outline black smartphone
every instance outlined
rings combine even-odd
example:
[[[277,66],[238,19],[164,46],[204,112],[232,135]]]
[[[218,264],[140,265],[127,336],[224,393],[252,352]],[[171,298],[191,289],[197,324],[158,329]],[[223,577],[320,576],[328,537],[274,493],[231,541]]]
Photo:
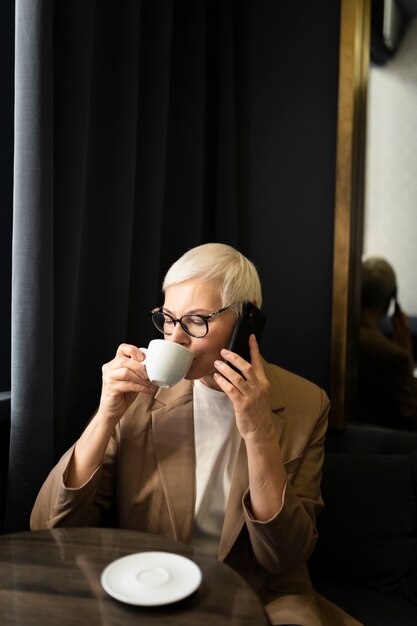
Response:
[[[266,320],[264,313],[252,303],[247,301],[242,305],[242,312],[237,319],[228,348],[229,350],[238,354],[243,358],[250,363],[251,361],[250,357],[249,338],[250,334],[254,334],[259,345]]]

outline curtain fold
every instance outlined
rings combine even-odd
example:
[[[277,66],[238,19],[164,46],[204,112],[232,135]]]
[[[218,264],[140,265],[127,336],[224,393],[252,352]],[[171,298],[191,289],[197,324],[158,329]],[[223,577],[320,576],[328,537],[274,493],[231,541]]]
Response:
[[[11,420],[8,496],[5,527],[20,529],[27,525],[28,502],[33,501],[38,485],[53,461],[53,327],[54,312],[53,291],[53,153],[52,130],[53,118],[52,95],[52,0],[16,0],[15,25],[16,38],[15,57],[15,125],[14,192],[12,259],[12,305]]]
[[[110,3],[77,1],[54,4],[54,111],[54,204],[55,226],[54,230],[55,258],[54,296],[56,301],[54,366],[55,376],[55,450],[58,455],[79,433],[80,423],[91,415],[98,400],[97,391],[100,380],[100,362],[108,361],[126,333],[132,239],[131,235],[134,209],[138,87],[140,3],[122,3],[119,10],[110,12]]]

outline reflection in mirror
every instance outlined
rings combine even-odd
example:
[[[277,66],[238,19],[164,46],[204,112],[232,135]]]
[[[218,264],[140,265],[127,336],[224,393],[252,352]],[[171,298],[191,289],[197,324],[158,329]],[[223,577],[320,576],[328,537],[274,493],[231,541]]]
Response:
[[[417,326],[417,190],[417,57],[417,16],[408,14],[404,21],[391,49],[380,43],[373,41],[373,55],[368,77],[363,258],[367,260],[363,267],[362,284],[362,304],[358,372],[358,410],[354,418],[364,422],[399,428],[417,429],[417,384],[415,367]],[[374,256],[384,258],[395,270],[396,295],[388,293],[392,287],[392,276],[383,261],[371,261]],[[385,24],[384,41],[389,43]]]
[[[369,136],[374,133],[373,109],[377,109],[377,116],[387,109],[399,124],[408,106],[401,103],[401,112],[391,110],[387,96],[377,99],[373,93],[368,104],[368,77],[370,49],[371,0],[356,2],[341,0],[340,58],[335,216],[332,327],[331,399],[332,403],[331,428],[342,429],[356,417],[357,404],[358,350],[360,321],[361,258],[365,247],[365,255],[385,256],[396,266],[400,291],[399,300],[410,317],[410,325],[415,329],[417,325],[416,305],[408,300],[416,294],[414,269],[417,265],[410,251],[415,255],[415,235],[417,190],[415,186],[416,150],[410,143],[404,144],[402,161],[393,149],[401,136],[393,130],[392,120],[383,120],[373,166],[369,164],[372,147],[368,150],[366,162],[370,169],[367,175],[366,202],[367,208],[365,212],[365,166],[366,125],[368,125],[368,141],[374,141]],[[400,63],[402,56],[410,57],[409,47],[415,50],[416,32],[417,0],[376,0],[372,0],[372,57],[375,64],[370,68],[373,88],[377,78],[387,75]],[[406,73],[402,79],[392,77],[392,91],[396,97],[408,89],[416,91],[416,65],[409,59]],[[392,160],[387,172],[378,171],[372,180],[374,169],[382,151],[381,144]],[[411,142],[416,137],[414,116],[417,106],[412,105],[406,135]],[[398,24],[398,14],[394,15],[394,21],[386,21],[385,6],[393,8],[395,3],[400,9],[402,22]],[[376,191],[381,180],[385,183],[394,178],[396,183],[395,192]],[[370,242],[383,228],[389,247]],[[405,223],[410,239],[398,231],[401,223]],[[400,198],[408,201],[407,211],[400,205]],[[370,208],[371,193],[376,200]],[[365,238],[363,234],[365,213],[366,211]],[[392,248],[396,251],[395,256],[391,254]],[[392,169],[392,161],[398,166]]]
[[[397,279],[393,267],[382,257],[370,257],[362,263],[361,310],[361,321],[359,343],[358,374],[358,405],[355,417],[357,422],[393,428],[401,428],[409,430],[417,430],[417,382],[413,377],[413,353],[409,321],[401,309],[397,299]],[[390,331],[384,333],[382,323],[389,309],[394,303],[394,311],[390,319],[391,325]]]

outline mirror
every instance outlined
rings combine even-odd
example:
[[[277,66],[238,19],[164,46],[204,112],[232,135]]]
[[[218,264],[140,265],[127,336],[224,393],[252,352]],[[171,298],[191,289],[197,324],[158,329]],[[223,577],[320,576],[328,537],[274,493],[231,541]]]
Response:
[[[367,85],[370,43],[370,0],[341,0],[338,120],[336,168],[336,183],[333,270],[331,376],[330,398],[333,403],[329,427],[343,429],[355,404],[356,375],[355,364],[357,360],[355,339],[359,331],[359,306],[360,298],[359,287],[363,224],[364,174]]]
[[[379,63],[370,66],[371,48],[371,1],[342,0],[340,50],[338,139],[337,156],[332,329],[332,369],[331,396],[333,408],[332,427],[342,429],[354,416],[356,401],[360,296],[360,264],[362,256],[385,256],[396,269],[400,292],[399,299],[407,313],[417,316],[417,293],[415,286],[416,249],[413,235],[417,230],[415,203],[417,185],[413,166],[417,147],[415,131],[417,119],[417,2],[410,0],[402,9],[405,18],[402,29],[392,12],[396,6],[392,0],[380,0],[372,3],[372,58]],[[405,3],[397,0],[399,6]]]

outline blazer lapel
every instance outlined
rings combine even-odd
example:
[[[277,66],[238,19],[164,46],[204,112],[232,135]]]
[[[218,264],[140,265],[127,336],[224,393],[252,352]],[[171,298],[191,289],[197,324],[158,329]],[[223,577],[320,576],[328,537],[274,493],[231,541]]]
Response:
[[[155,398],[163,405],[152,412],[152,427],[156,458],[175,538],[188,544],[191,540],[195,501],[195,455],[192,398],[192,385],[187,381],[183,381],[170,390],[158,390]]]

